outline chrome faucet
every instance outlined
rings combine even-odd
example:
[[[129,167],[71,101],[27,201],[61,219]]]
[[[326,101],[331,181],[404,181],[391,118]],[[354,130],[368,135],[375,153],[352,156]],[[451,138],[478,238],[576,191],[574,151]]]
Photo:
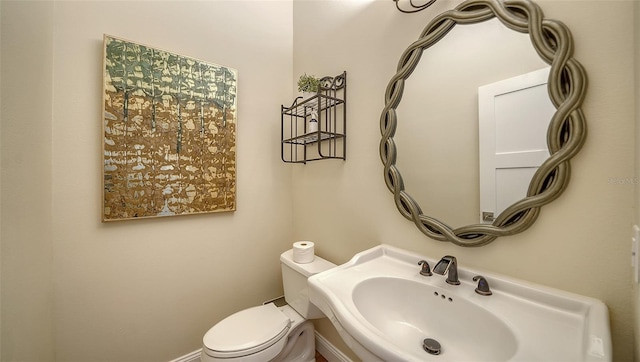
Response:
[[[447,274],[446,283],[453,285],[459,285],[460,283],[458,278],[457,265],[457,261],[454,256],[446,255],[437,263],[433,269],[433,272],[437,274],[443,275]]]

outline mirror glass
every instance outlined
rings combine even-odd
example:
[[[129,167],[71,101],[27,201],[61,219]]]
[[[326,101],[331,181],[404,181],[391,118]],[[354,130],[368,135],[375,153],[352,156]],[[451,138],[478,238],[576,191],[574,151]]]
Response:
[[[402,100],[396,109],[399,120],[394,138],[398,152],[396,166],[402,175],[406,192],[420,205],[423,214],[431,216],[454,228],[480,222],[478,87],[548,67],[535,51],[528,34],[512,31],[495,18],[481,23],[455,26],[445,37],[425,51],[411,76],[406,79]],[[543,143],[545,134],[536,134],[540,138]],[[540,120],[545,123],[545,129],[550,119]],[[518,199],[526,197],[524,190]]]

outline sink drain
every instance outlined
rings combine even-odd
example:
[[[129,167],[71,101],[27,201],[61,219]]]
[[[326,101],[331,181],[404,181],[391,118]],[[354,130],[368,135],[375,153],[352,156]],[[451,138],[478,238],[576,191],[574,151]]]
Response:
[[[441,352],[441,346],[439,342],[435,340],[430,338],[427,338],[423,340],[423,349],[428,353],[434,355],[439,355]]]

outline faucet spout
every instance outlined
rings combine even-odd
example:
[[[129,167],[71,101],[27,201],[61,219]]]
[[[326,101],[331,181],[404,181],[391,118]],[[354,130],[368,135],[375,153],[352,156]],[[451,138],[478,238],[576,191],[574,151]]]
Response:
[[[453,285],[459,285],[460,283],[458,278],[457,265],[457,261],[455,257],[450,255],[446,255],[437,263],[433,269],[433,272],[437,274],[443,275],[447,274],[446,283]]]

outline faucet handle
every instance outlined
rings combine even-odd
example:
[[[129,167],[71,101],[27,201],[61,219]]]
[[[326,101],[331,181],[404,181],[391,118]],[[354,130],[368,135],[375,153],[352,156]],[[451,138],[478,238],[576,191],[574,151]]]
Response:
[[[420,260],[417,264],[422,266],[420,273],[421,275],[426,276],[432,276],[432,271],[431,273],[430,267],[427,261],[425,260]]]
[[[482,275],[478,275],[473,277],[473,281],[478,281],[478,285],[476,289],[475,290],[476,293],[485,296],[493,295],[490,289],[489,284],[485,277],[481,276]]]

